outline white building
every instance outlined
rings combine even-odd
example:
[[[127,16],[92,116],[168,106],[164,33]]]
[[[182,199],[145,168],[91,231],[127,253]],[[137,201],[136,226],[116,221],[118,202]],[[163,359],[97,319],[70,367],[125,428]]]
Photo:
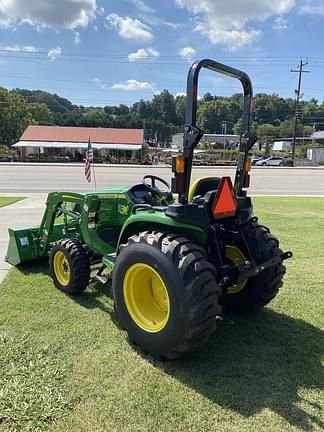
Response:
[[[291,151],[292,144],[291,141],[274,141],[272,149],[274,151]]]
[[[307,159],[311,161],[316,163],[320,163],[324,162],[324,148],[310,148],[312,149],[307,149]]]

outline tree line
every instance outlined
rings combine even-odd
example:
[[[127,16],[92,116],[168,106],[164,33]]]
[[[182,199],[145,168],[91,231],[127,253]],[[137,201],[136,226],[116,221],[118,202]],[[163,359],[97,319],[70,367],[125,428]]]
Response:
[[[31,124],[90,127],[135,128],[145,128],[145,141],[153,146],[158,144],[163,145],[170,143],[172,134],[182,131],[185,117],[185,95],[174,96],[167,90],[163,90],[160,94],[154,95],[151,100],[140,100],[131,106],[123,105],[98,107],[94,106],[86,107],[73,104],[68,100],[57,95],[40,90],[15,89],[10,91],[0,87],[0,144],[9,146],[18,141],[25,128]],[[261,143],[267,144],[278,138],[292,136],[295,102],[293,98],[283,98],[276,94],[271,95],[260,93],[254,97],[254,116],[253,127]],[[198,125],[207,133],[230,133],[238,134],[240,130],[243,101],[242,94],[235,94],[229,97],[217,96],[206,93],[198,102],[197,119]],[[320,121],[324,127],[324,103],[319,103],[315,98],[300,103],[301,117],[299,121],[297,132],[298,136],[309,136],[315,128],[320,128]]]

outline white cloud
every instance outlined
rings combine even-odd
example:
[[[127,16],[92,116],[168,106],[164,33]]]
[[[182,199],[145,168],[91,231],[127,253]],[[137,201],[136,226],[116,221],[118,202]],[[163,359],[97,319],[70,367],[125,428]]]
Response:
[[[141,0],[130,0],[130,2],[134,4],[141,12],[148,13],[154,13],[155,11],[154,9],[149,6]]]
[[[140,82],[134,79],[129,79],[131,80],[126,80],[125,82],[121,82],[113,84],[112,89],[116,89],[130,91],[146,90],[151,91],[155,91],[154,85],[147,82]]]
[[[133,19],[129,17],[123,17],[118,15],[114,13],[110,13],[106,18],[108,22],[111,27],[116,29],[121,37],[125,39],[129,39],[144,42],[149,42],[153,40],[153,35],[149,26],[143,23],[137,19]]]
[[[303,4],[300,7],[300,13],[303,14],[312,14],[324,16],[324,4],[322,0],[305,0]]]
[[[218,30],[214,28],[206,29],[203,24],[198,24],[195,30],[208,37],[211,42],[215,44],[219,44],[227,46],[230,51],[234,51],[238,48],[245,45],[249,44],[258,39],[262,34],[260,30],[251,29],[247,31],[243,30]]]
[[[74,31],[74,45],[79,46],[81,43],[80,33],[76,31],[75,33]]]
[[[107,87],[107,86],[102,80],[98,78],[94,78],[93,81],[94,83],[102,89],[106,89]]]
[[[160,16],[155,15],[152,13],[144,13],[141,15],[141,19],[150,26],[152,27],[165,26],[170,27],[174,29],[177,29],[185,26],[185,24],[183,23],[176,23],[170,22],[164,19]]]
[[[36,28],[47,27],[74,29],[78,27],[86,27],[91,19],[95,18],[97,6],[95,0],[31,0],[0,0],[0,27],[9,27],[24,23],[31,25]]]
[[[128,58],[130,62],[140,61],[141,60],[154,57],[159,57],[160,54],[159,51],[152,49],[154,48],[149,47],[148,48],[144,48],[138,49],[136,52],[128,54]]]
[[[295,0],[233,0],[229,1],[219,0],[175,0],[180,6],[187,9],[195,15],[197,24],[194,30],[208,37],[213,44],[221,44],[233,50],[250,43],[254,41],[262,35],[261,31],[248,26],[250,21],[263,21],[273,16],[280,16],[291,11],[295,4]]]
[[[176,93],[175,97],[179,97],[186,96],[186,93],[184,92],[179,92],[177,93]]]
[[[53,61],[61,57],[62,53],[62,49],[59,47],[55,48],[54,48],[50,50],[49,50],[48,54],[48,58],[52,61]]]
[[[22,52],[35,53],[39,51],[39,49],[33,46],[21,45],[13,45],[11,46],[7,46],[3,48],[3,50],[13,52]]]
[[[273,26],[273,29],[278,32],[281,32],[288,29],[288,20],[285,18],[281,16],[279,16],[275,18]]]
[[[197,52],[193,47],[188,46],[188,47],[181,48],[179,51],[179,53],[182,58],[190,63],[192,62]]]

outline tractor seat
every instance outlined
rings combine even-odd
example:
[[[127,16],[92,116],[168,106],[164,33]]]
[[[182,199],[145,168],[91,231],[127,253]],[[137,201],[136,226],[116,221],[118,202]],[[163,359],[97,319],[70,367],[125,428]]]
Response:
[[[220,178],[215,176],[216,177],[212,176],[208,177],[203,177],[199,178],[193,182],[190,188],[188,199],[189,197],[189,202],[191,202],[195,196],[200,196],[204,197],[205,196],[207,192],[217,190],[220,180]]]

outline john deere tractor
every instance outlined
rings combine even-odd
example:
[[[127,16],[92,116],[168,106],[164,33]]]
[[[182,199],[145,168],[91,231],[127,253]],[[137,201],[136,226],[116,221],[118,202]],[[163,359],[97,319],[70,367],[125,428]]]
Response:
[[[215,330],[217,317],[223,311],[227,313],[249,313],[262,308],[277,295],[285,272],[283,261],[291,256],[290,252],[283,253],[276,238],[253,217],[251,200],[245,190],[249,185],[250,159],[248,153],[255,141],[251,133],[252,87],[249,77],[245,73],[208,59],[193,63],[189,71],[187,80],[186,121],[183,142],[183,153],[172,159],[172,188],[165,180],[152,175],[145,176],[142,183],[127,187],[109,188],[81,194],[70,192],[53,192],[48,195],[44,216],[39,227],[11,230],[7,261],[13,265],[49,255],[50,274],[56,287],[68,295],[77,295],[87,288],[92,270],[96,267],[96,276],[103,284],[111,278],[115,309],[122,328],[128,333],[130,340],[146,352],[169,359],[178,358],[191,352],[204,343]],[[244,109],[236,173],[233,184],[230,177],[204,177],[190,185],[194,149],[204,133],[196,125],[198,76],[203,67],[240,80],[244,93]]]

